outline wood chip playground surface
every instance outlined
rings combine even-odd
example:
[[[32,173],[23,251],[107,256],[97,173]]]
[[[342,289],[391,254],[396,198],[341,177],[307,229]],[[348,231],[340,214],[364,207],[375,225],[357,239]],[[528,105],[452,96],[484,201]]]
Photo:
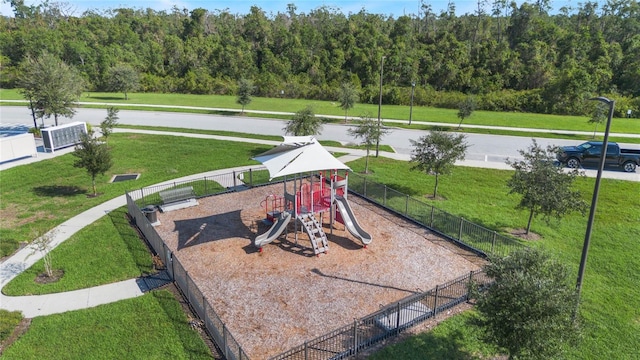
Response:
[[[366,248],[338,223],[331,230],[328,213],[323,216],[324,227],[329,243],[329,252],[318,256],[314,254],[307,234],[298,227],[297,238],[292,220],[287,234],[264,246],[263,252],[258,252],[251,241],[270,228],[263,222],[267,214],[260,202],[270,195],[282,196],[282,183],[234,193],[201,198],[198,206],[158,214],[159,224],[156,229],[251,360],[266,359],[340,327],[410,295],[427,290],[480,268],[484,262],[477,256],[456,246],[436,235],[353,195],[349,195],[348,199],[357,221],[374,239]]]

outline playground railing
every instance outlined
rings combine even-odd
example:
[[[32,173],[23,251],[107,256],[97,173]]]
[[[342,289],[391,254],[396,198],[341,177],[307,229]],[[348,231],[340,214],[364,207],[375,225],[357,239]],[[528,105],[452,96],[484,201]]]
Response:
[[[386,306],[375,312],[357,320],[350,324],[334,330],[269,359],[272,360],[337,360],[355,356],[362,351],[388,338],[395,336],[412,326],[435,317],[442,312],[469,299],[469,290],[471,285],[484,286],[488,285],[491,281],[482,270],[478,270],[438,286],[428,291],[412,295],[395,303]]]
[[[502,256],[509,254],[513,250],[523,247],[524,245],[515,239],[498,233],[495,231],[476,224],[458,216],[449,213],[382,184],[377,183],[357,174],[349,173],[349,191],[358,195],[412,221],[428,228],[473,251],[482,255],[492,254]]]

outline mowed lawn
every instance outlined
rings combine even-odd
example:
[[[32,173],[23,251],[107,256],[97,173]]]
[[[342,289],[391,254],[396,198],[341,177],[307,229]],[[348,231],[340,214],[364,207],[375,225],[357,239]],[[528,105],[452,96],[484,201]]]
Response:
[[[640,183],[607,179],[603,179],[601,185],[582,291],[582,303],[580,313],[584,321],[584,339],[578,348],[569,350],[568,359],[635,359],[640,345],[640,259],[637,255],[640,251]],[[411,164],[382,158],[371,158],[369,179],[400,190],[435,206],[497,231],[526,228],[528,212],[515,210],[519,198],[515,195],[508,195],[509,190],[505,183],[513,172],[509,171],[461,167],[456,167],[451,175],[441,176],[438,193],[447,200],[431,201],[423,196],[433,192],[434,177],[410,170]],[[528,242],[529,246],[544,248],[569,265],[576,276],[585,236],[587,217],[576,213],[547,224],[541,219],[534,219],[531,231],[540,235],[540,240]],[[474,322],[455,320],[456,326],[449,326],[449,346],[456,350],[478,348],[476,332],[466,330]],[[590,204],[595,178],[579,178],[576,182],[576,189],[580,190],[584,199]],[[423,340],[411,339],[405,346],[416,347],[415,354],[430,353],[433,342],[425,341],[422,347],[415,345]],[[424,357],[400,355],[395,356],[388,350],[385,355],[375,359],[418,359]],[[348,163],[357,172],[364,170],[364,160]],[[466,357],[452,357],[448,350],[437,359]],[[440,345],[448,337],[440,335],[437,340]],[[431,335],[422,335],[418,339],[429,338],[436,341]],[[466,354],[471,355],[475,351],[469,350]],[[465,337],[467,331],[473,335]]]
[[[188,319],[181,307],[170,292],[163,290],[146,294],[140,297],[87,309],[34,318],[27,332],[13,344],[3,351],[2,358],[7,360],[76,359],[213,359],[210,350],[194,329],[190,327]]]
[[[123,93],[91,92],[83,94],[78,101],[92,103],[111,103],[123,108],[135,108],[135,104],[171,106],[169,105],[209,108],[232,109],[240,114],[241,106],[236,103],[237,96],[227,95],[158,94],[154,93],[130,93],[125,101]],[[593,132],[594,124],[588,123],[589,117],[509,112],[477,111],[464,120],[464,124],[500,126],[522,128],[584,131]],[[254,110],[293,113],[311,105],[315,114],[338,116],[344,116],[345,112],[340,107],[338,101],[330,101],[253,97],[251,103],[244,108],[248,110]],[[414,121],[437,122],[452,124],[457,126],[459,119],[457,115],[459,109],[448,109],[418,106],[413,106],[412,117]],[[640,134],[640,121],[636,119],[616,118],[611,127],[611,132]],[[381,115],[383,119],[409,120],[410,107],[399,105],[383,105]],[[348,111],[348,116],[357,117],[367,114],[371,117],[377,117],[378,105],[358,103]],[[25,98],[15,89],[0,89],[0,99],[9,100],[22,100]],[[145,110],[172,111],[164,107],[148,108],[136,107]],[[175,111],[192,111],[210,113],[217,111],[201,110],[179,109]],[[256,114],[262,117],[283,117],[282,115]],[[603,131],[603,126],[599,126],[599,131]],[[289,119],[290,115],[283,118]]]
[[[108,140],[108,146],[112,149],[113,167],[106,173],[97,177],[97,190],[101,195],[97,197],[88,196],[91,192],[91,178],[84,169],[73,167],[75,157],[69,154],[44,161],[12,168],[2,171],[2,201],[0,205],[0,216],[2,224],[0,231],[0,256],[6,256],[16,250],[21,242],[29,242],[34,238],[34,234],[48,231],[71,217],[114,197],[123,195],[127,189],[137,189],[164,181],[196,173],[259,163],[249,158],[270,148],[270,146],[235,142],[168,136],[152,136],[141,134],[113,134]],[[140,179],[131,181],[108,183],[114,174],[140,173]]]

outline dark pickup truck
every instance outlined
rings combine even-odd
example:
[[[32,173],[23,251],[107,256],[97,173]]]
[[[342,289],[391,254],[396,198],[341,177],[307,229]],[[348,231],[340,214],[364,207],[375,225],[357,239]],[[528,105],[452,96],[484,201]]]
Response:
[[[591,141],[575,146],[567,146],[561,147],[556,159],[561,163],[566,165],[571,168],[577,168],[581,166],[585,166],[598,167],[603,144],[601,141]],[[619,166],[626,172],[634,172],[640,164],[640,150],[630,149],[621,149],[617,143],[613,142],[609,142],[607,148],[605,166]]]

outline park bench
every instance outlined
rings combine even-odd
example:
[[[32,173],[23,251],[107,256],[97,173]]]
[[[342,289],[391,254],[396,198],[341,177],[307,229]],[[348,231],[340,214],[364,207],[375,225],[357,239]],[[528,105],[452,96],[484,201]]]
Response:
[[[160,191],[159,194],[163,205],[161,206],[162,212],[166,211],[181,208],[198,205],[198,203],[195,199],[196,196],[192,186],[187,186],[185,187],[176,188]]]

